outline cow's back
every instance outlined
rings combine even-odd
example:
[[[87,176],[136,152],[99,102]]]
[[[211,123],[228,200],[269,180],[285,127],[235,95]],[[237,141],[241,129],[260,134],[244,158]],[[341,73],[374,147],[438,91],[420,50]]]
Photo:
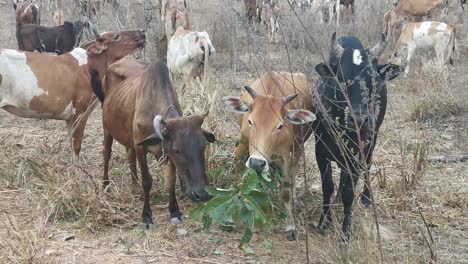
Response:
[[[447,0],[400,0],[395,8],[395,12],[402,14],[408,15],[421,16],[425,15],[430,11],[436,7],[441,5]]]

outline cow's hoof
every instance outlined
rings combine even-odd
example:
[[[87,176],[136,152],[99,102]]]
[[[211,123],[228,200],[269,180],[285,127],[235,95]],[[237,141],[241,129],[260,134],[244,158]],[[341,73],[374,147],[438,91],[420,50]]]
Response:
[[[371,208],[372,202],[369,198],[363,195],[362,194],[359,200],[359,203],[361,208]]]
[[[142,223],[144,227],[144,228],[149,229],[152,227],[153,223],[153,221],[151,215],[143,215]]]
[[[181,214],[180,216],[176,216],[171,218],[170,221],[170,223],[175,224],[177,225],[182,224],[183,220],[183,215]]]
[[[293,228],[287,228],[285,232],[286,236],[286,238],[290,241],[294,241],[298,240],[298,232],[296,228],[292,227]]]

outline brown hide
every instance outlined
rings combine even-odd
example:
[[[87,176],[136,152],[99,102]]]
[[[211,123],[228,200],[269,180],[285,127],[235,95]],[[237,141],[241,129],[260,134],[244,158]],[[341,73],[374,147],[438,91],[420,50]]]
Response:
[[[410,16],[422,16],[426,15],[432,10],[437,7],[444,5],[447,1],[448,0],[400,0],[396,6],[394,10],[397,14],[405,15]]]
[[[207,182],[204,166],[204,142],[210,141],[201,128],[204,118],[196,115],[188,117],[182,117],[182,112],[175,92],[170,81],[167,66],[160,63],[145,65],[126,58],[110,66],[104,79],[105,96],[100,98],[103,102],[104,156],[104,187],[109,184],[108,172],[113,138],[127,148],[134,184],[136,184],[137,176],[135,159],[140,167],[144,193],[143,222],[148,225],[152,223],[152,215],[149,200],[149,194],[152,184],[152,177],[149,171],[146,158],[147,153],[152,152],[158,160],[164,154],[168,157],[169,167],[166,176],[166,189],[169,193],[169,209],[171,216],[171,221],[179,222],[182,220],[175,196],[175,170],[177,169],[184,190],[192,200],[197,201],[201,194],[208,195],[204,189]],[[156,115],[162,116],[164,120],[164,141],[162,144],[160,138],[147,139],[155,136],[155,125],[153,121]],[[143,146],[139,143],[148,141],[160,140],[153,146]],[[196,156],[186,158],[187,152]],[[96,92],[100,89],[93,86]],[[202,149],[201,154],[195,151]],[[202,200],[209,196],[205,196]]]
[[[39,10],[36,6],[36,5],[30,2],[21,2],[16,5],[14,5],[15,11],[16,27],[18,27],[25,24],[35,24],[40,25],[40,14]]]

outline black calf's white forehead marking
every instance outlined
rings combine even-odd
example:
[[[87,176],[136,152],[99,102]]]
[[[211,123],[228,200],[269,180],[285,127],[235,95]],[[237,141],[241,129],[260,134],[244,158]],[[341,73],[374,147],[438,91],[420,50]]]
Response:
[[[356,65],[360,65],[362,62],[362,56],[360,50],[356,49],[353,52],[353,63]]]

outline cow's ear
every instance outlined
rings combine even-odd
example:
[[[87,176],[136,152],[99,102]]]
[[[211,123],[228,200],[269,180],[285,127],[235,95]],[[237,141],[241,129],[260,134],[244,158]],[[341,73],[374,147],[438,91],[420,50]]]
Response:
[[[315,121],[316,120],[316,116],[310,111],[303,109],[297,109],[299,110],[294,110],[288,111],[287,116],[288,121],[289,121],[294,124],[301,125],[299,124],[304,124]]]
[[[97,42],[90,45],[87,50],[88,54],[91,54],[98,55],[107,50],[107,46],[99,44]]]
[[[216,139],[214,134],[210,132],[203,129],[202,130],[202,131],[206,139],[209,143],[211,143],[215,142]]]
[[[378,68],[379,74],[381,78],[387,80],[391,80],[395,78],[400,75],[403,71],[404,70],[401,66],[393,64],[386,64],[384,65],[379,65]]]
[[[248,106],[238,97],[227,96],[222,98],[222,102],[229,107],[229,108],[238,113],[244,113],[248,111]]]
[[[153,134],[147,137],[142,141],[137,144],[140,145],[147,145],[145,146],[152,145],[156,145],[160,144],[162,140],[161,139],[156,133]]]
[[[317,65],[316,64],[315,69],[320,76],[325,77],[331,77],[333,75],[329,67],[325,63],[321,63]]]

